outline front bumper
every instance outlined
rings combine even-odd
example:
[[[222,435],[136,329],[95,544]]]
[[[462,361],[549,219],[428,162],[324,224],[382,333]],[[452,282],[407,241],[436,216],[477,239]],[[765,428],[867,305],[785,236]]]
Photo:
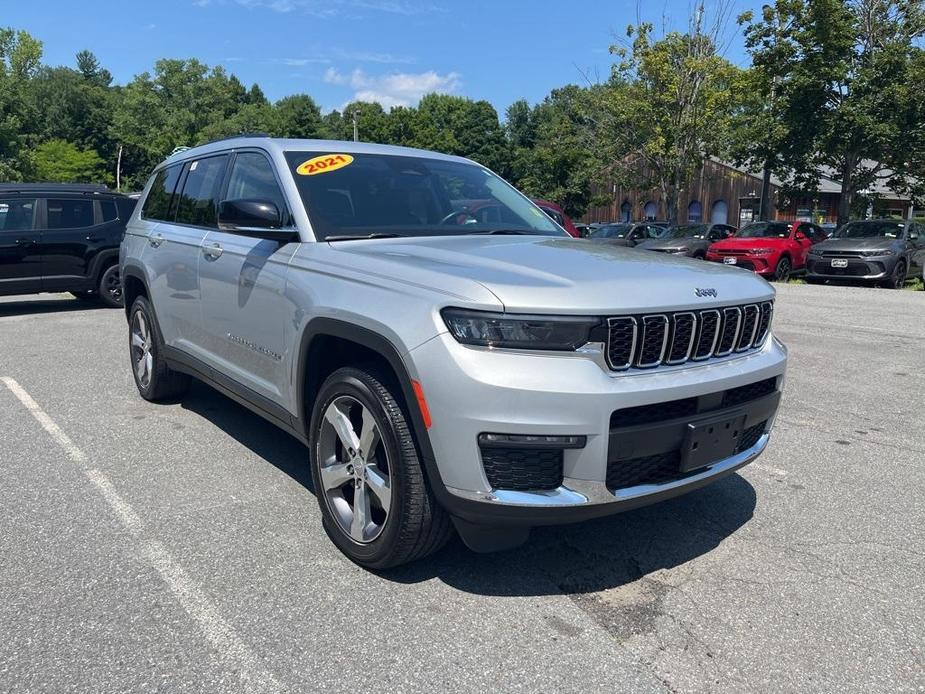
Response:
[[[773,274],[776,264],[777,257],[769,254],[761,255],[756,254],[734,255],[711,251],[706,254],[706,260],[714,262],[725,263],[725,258],[729,257],[735,258],[735,262],[732,266],[744,269],[751,270],[760,275],[764,275]]]
[[[847,267],[837,268],[832,266],[832,258],[810,256],[807,261],[807,277],[822,279],[842,279],[875,280],[885,279],[893,273],[898,256],[877,256],[866,258],[844,258]]]
[[[465,347],[444,333],[411,352],[418,374],[439,374],[421,382],[433,419],[429,437],[444,493],[439,495],[452,514],[472,523],[503,525],[538,525],[572,522],[623,511],[691,491],[732,472],[755,459],[766,447],[776,411],[787,358],[786,348],[772,336],[759,351],[700,364],[665,367],[642,373],[618,374],[604,370],[593,359],[577,354],[540,354]],[[618,459],[650,454],[658,450],[644,450],[646,434],[654,441],[667,441],[674,435],[671,428],[725,411],[713,410],[653,424],[650,432],[643,427],[640,448],[626,451],[627,439],[615,438],[611,417],[614,411],[704,397],[773,378],[776,398],[754,414],[747,426],[763,425],[759,437],[745,449],[677,479],[616,488],[608,485],[608,472]],[[495,488],[488,482],[477,437],[485,432],[545,436],[585,436],[586,442],[583,448],[562,450],[562,483],[551,489],[528,490]]]

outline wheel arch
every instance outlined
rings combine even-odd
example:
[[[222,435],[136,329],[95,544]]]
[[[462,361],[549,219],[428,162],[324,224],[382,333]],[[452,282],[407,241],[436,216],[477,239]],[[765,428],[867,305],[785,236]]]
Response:
[[[127,319],[131,308],[135,300],[138,296],[144,296],[150,300],[150,294],[144,272],[142,269],[132,265],[124,265],[121,270],[121,277],[123,286],[124,308]]]

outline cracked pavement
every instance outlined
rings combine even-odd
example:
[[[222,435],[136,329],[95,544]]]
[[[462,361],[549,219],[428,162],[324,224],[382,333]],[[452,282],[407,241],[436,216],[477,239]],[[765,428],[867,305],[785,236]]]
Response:
[[[9,389],[0,389],[0,692],[192,691],[415,691],[837,692],[924,692],[925,674],[925,293],[789,284],[779,288],[774,332],[791,348],[785,396],[769,449],[753,466],[690,495],[621,515],[574,526],[538,529],[524,548],[498,555],[474,555],[455,542],[433,558],[378,576],[345,561],[323,534],[302,446],[229,400],[198,384],[180,404],[154,406],[137,397],[127,364],[124,316],[58,295],[0,298],[0,375],[17,380],[137,515],[135,535],[118,522],[110,507]],[[162,547],[160,568],[149,561],[150,546]],[[215,644],[233,643],[230,655]]]

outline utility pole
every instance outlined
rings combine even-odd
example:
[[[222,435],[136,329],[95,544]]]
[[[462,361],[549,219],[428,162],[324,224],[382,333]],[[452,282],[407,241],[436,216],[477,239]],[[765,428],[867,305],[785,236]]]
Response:
[[[353,141],[356,142],[358,141],[358,122],[357,117],[358,105],[355,105],[352,111],[353,137]]]
[[[116,190],[121,192],[121,164],[122,158],[123,146],[121,143],[118,148],[118,152],[116,170]]]

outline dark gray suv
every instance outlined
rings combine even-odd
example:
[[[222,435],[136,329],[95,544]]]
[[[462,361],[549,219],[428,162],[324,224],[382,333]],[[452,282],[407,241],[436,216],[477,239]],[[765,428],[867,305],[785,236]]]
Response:
[[[925,228],[919,223],[900,220],[875,219],[851,222],[842,227],[829,239],[813,246],[807,257],[807,283],[818,283],[832,279],[848,279],[874,281],[891,288],[902,289],[907,277],[921,275],[925,264]]]
[[[700,259],[705,259],[707,250],[712,243],[731,237],[735,234],[736,228],[730,225],[711,223],[677,225],[670,227],[657,239],[650,239],[637,244],[637,248]]]

